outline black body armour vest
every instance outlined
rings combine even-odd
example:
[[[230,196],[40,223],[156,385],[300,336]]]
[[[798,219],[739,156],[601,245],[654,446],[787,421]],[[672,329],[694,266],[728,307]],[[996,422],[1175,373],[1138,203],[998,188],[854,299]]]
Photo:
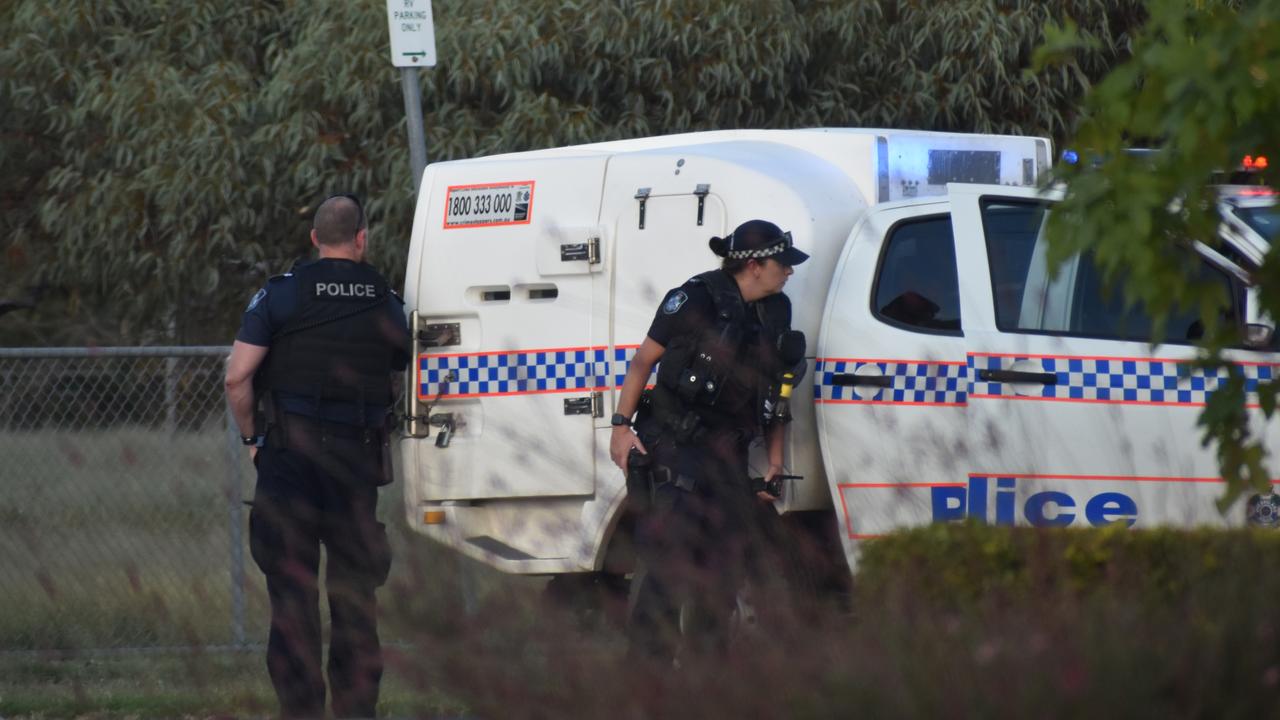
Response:
[[[716,316],[712,325],[700,333],[692,333],[671,339],[659,364],[657,382],[650,394],[650,409],[659,426],[679,444],[695,442],[706,432],[735,432],[745,439],[760,434],[763,403],[772,378],[781,370],[781,362],[775,349],[778,336],[790,328],[790,300],[781,293],[769,296],[749,306],[744,302],[733,278],[721,270],[713,270],[691,278],[685,285],[703,285],[712,295]]]
[[[297,315],[274,335],[263,369],[258,376],[265,392],[278,391],[314,398],[319,406],[328,401],[354,403],[360,406],[389,407],[393,400],[390,379],[397,346],[393,336],[381,321],[386,303],[392,302],[388,284],[380,274],[367,264],[337,260],[321,260],[294,268],[298,297]]]

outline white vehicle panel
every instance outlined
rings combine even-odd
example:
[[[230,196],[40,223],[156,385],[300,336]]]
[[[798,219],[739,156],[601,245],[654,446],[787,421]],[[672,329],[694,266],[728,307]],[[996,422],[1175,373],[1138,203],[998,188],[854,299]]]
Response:
[[[1000,187],[954,186],[951,192],[959,247],[986,267],[973,267],[972,279],[987,285],[982,308],[966,326],[970,379],[969,403],[974,434],[984,442],[962,479],[966,487],[933,491],[932,520],[974,517],[996,523],[1078,527],[1119,522],[1135,527],[1244,524],[1243,502],[1222,515],[1214,504],[1224,491],[1213,448],[1201,445],[1197,418],[1220,379],[1192,367],[1196,322],[1170,321],[1170,343],[1152,347],[1138,314],[1121,308],[1119,295],[1099,290],[1096,274],[1078,257],[1069,260],[1052,279],[1045,265],[1043,224],[1017,231],[999,225],[1001,214],[1035,207],[1043,198],[1032,192]],[[1275,354],[1237,351],[1232,353],[1251,382],[1271,377],[1278,367]],[[1006,250],[1021,232],[1023,242],[1033,242],[1025,287],[1005,280],[1024,275],[998,269],[1019,261]],[[1197,262],[1225,284],[1230,278],[1188,252],[1188,262]]]
[[[566,400],[587,398],[598,385],[593,358],[587,350],[591,339],[592,270],[584,260],[562,260],[561,246],[584,244],[599,233],[596,224],[606,158],[571,158],[548,166],[517,162],[489,163],[449,163],[435,166],[433,191],[426,208],[428,242],[422,243],[415,297],[421,325],[459,325],[459,343],[423,349],[416,363],[418,398],[436,413],[452,413],[456,426],[447,448],[423,448],[418,454],[420,501],[433,501],[535,496],[591,495],[594,489],[594,438],[590,415],[566,414]],[[485,198],[486,185],[502,191],[486,197],[507,197],[523,204],[523,217],[512,219],[514,203],[469,224],[453,205]],[[530,323],[537,318],[539,332],[529,333]]]
[[[949,225],[949,203],[935,200],[872,209],[855,227],[833,279],[819,344],[815,375],[819,436],[841,537],[852,563],[860,540],[882,535],[888,529],[927,522],[927,507],[916,490],[949,475],[967,452],[966,409],[963,404],[964,341],[961,336],[915,332],[873,315],[873,297],[886,239],[923,225],[932,228]],[[915,257],[935,250],[923,236],[906,238]]]

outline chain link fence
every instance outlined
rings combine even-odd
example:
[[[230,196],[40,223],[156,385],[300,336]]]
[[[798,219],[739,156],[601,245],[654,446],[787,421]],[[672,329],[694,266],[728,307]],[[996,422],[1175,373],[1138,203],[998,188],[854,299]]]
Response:
[[[252,472],[227,409],[222,388],[226,347],[100,348],[0,349],[0,607],[0,651],[65,650],[111,650],[176,647],[244,647],[265,637],[266,602],[260,574],[245,571],[248,560],[244,499],[252,489]]]
[[[230,650],[260,648],[267,639],[269,612],[264,579],[248,553],[247,513],[256,476],[225,402],[223,383],[228,346],[127,348],[0,348],[0,654],[55,651],[125,653],[161,650]],[[531,584],[514,582],[412,532],[405,520],[399,462],[396,482],[381,491],[379,516],[387,525],[395,559],[379,618],[383,642],[405,644],[427,629],[453,627],[474,609],[477,593],[504,592]],[[321,613],[328,615],[323,592]]]

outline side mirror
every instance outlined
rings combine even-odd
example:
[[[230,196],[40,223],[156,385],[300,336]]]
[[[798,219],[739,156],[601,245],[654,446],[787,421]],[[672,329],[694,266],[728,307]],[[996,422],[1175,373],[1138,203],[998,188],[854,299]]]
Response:
[[[1245,325],[1244,341],[1244,345],[1249,348],[1254,349],[1270,349],[1275,335],[1275,330],[1274,326],[1264,323],[1249,323]]]

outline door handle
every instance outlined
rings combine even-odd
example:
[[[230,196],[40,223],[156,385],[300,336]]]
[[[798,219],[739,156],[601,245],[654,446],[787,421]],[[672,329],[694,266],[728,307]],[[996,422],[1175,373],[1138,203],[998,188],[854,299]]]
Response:
[[[1006,370],[979,369],[977,375],[979,380],[991,382],[1020,383],[1039,383],[1045,385],[1057,385],[1059,379],[1055,373]]]
[[[892,376],[864,376],[852,374],[841,373],[832,375],[832,385],[841,387],[864,386],[886,388],[892,388]]]

